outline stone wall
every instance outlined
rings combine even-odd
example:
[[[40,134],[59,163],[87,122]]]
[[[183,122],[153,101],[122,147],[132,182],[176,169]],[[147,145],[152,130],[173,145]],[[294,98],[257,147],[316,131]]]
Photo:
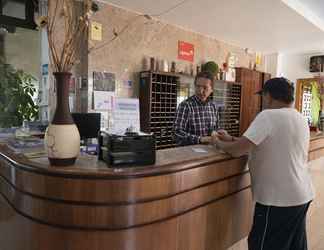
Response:
[[[92,18],[92,20],[102,24],[103,34],[103,38],[100,42],[89,40],[89,48],[94,46],[98,48],[90,52],[88,65],[89,85],[91,91],[91,87],[93,71],[104,71],[116,74],[117,90],[117,96],[130,97],[134,97],[138,96],[138,74],[143,68],[143,59],[151,57],[168,60],[168,62],[175,61],[177,66],[177,70],[184,71],[191,67],[190,62],[177,60],[178,44],[179,40],[188,42],[194,44],[194,68],[204,62],[212,59],[220,65],[225,61],[229,52],[235,53],[238,59],[237,66],[247,67],[254,62],[255,54],[251,53],[246,53],[244,49],[230,45],[212,38],[177,27],[154,19],[149,20],[137,13],[132,12],[107,4],[100,3],[100,9]],[[113,37],[113,30],[120,32],[126,25],[127,27],[124,32],[117,37],[114,41],[108,43]],[[125,88],[123,82],[130,79],[134,84],[132,89]],[[263,65],[260,65],[259,70],[263,70]]]

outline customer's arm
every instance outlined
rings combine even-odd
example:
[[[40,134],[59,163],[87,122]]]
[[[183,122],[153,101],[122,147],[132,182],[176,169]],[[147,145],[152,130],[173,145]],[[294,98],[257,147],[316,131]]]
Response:
[[[263,142],[271,133],[272,128],[268,116],[267,112],[264,111],[258,114],[242,137],[236,138],[230,136],[225,132],[220,133],[216,133],[213,135],[212,142],[218,148],[230,154],[235,157],[239,157],[252,151],[255,147]],[[230,141],[229,138],[233,138]]]
[[[248,139],[247,138],[243,136],[244,137],[235,138],[235,140],[231,141],[223,141],[217,138],[213,140],[214,145],[215,143],[216,148],[218,148],[228,153],[234,157],[238,157],[249,153],[256,145]]]

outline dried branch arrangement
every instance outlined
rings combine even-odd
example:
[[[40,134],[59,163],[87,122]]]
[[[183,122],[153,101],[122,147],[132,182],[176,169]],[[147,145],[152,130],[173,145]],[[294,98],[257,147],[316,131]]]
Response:
[[[39,16],[36,21],[39,27],[45,27],[47,31],[51,62],[56,72],[69,72],[78,60],[78,51],[82,42],[87,36],[89,28],[90,18],[95,9],[93,0],[84,0],[79,2],[83,5],[81,11],[75,6],[76,2],[73,0],[48,0],[47,15]],[[59,22],[63,22],[64,35],[63,44],[57,43],[57,30],[60,26],[58,24]]]
[[[51,64],[54,72],[67,72],[71,71],[72,67],[79,62],[78,57],[78,51],[80,48],[82,41],[88,39],[90,20],[91,17],[94,12],[98,11],[99,7],[94,0],[41,0],[46,6],[47,12],[37,17],[35,21],[40,28],[46,28],[48,37]],[[96,46],[92,46],[88,49],[88,53],[106,46],[122,35],[129,27],[142,17],[148,20],[152,20],[152,16],[145,14],[140,14],[132,18],[119,30],[113,29],[113,37],[109,40],[102,43]],[[57,34],[64,34],[63,45],[62,44],[62,38],[58,43]],[[57,32],[62,28],[64,32]],[[79,4],[77,8],[76,2]]]

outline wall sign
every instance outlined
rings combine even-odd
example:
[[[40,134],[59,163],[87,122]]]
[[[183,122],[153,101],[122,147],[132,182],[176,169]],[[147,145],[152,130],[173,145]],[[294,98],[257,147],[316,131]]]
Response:
[[[102,41],[102,24],[96,22],[92,22],[91,25],[91,39],[97,41]]]
[[[48,75],[48,64],[43,64],[42,67],[42,74],[43,76]]]
[[[93,72],[93,90],[100,91],[115,91],[115,74],[106,72]]]
[[[183,41],[178,41],[178,59],[184,60],[188,61],[193,62],[194,58],[194,45]]]

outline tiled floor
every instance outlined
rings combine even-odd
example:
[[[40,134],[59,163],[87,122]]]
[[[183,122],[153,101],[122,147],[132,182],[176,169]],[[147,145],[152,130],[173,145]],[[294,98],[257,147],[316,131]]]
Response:
[[[308,213],[308,221],[307,225],[308,233],[308,250],[324,250],[324,157],[311,162],[310,163],[310,168],[313,181],[316,191],[316,195],[315,199],[312,203],[310,209]],[[242,240],[227,250],[248,250],[246,240]]]

